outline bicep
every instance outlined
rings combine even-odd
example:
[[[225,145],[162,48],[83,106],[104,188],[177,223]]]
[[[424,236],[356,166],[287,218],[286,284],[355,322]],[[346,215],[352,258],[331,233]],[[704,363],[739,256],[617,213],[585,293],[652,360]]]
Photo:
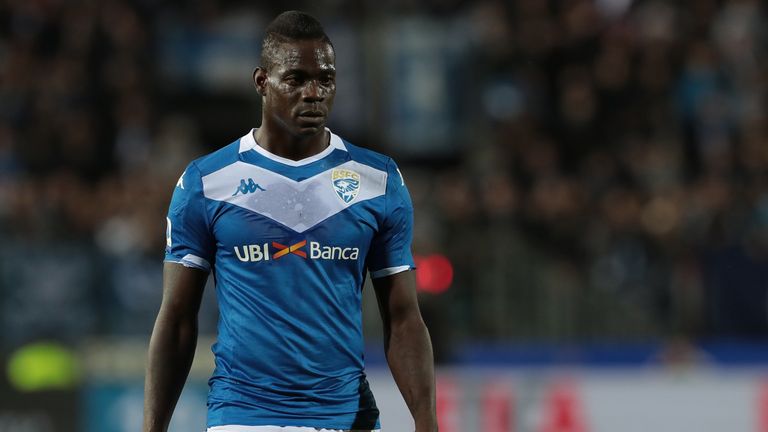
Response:
[[[165,261],[182,264],[186,267],[194,267],[208,272],[212,267],[215,254],[215,243],[208,219],[206,203],[200,173],[193,162],[182,175],[174,190],[167,214],[166,245]]]
[[[390,275],[399,273],[406,269],[414,269],[415,265],[411,250],[413,231],[413,208],[407,188],[402,180],[394,162],[390,161],[388,165],[388,173],[385,199],[384,216],[373,239],[368,255],[366,264],[373,278],[382,279]]]
[[[376,294],[381,315],[386,326],[390,326],[407,320],[411,318],[420,318],[414,271],[404,271],[392,275],[373,279],[372,281]]]

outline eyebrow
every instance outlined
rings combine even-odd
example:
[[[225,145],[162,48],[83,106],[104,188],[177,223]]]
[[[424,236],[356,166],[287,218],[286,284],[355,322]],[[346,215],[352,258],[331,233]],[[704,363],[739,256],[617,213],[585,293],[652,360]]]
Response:
[[[312,75],[308,71],[304,69],[293,68],[285,71],[282,75],[285,76],[293,74],[300,75]],[[326,68],[321,68],[319,74],[335,74],[336,72],[335,67],[330,67]]]

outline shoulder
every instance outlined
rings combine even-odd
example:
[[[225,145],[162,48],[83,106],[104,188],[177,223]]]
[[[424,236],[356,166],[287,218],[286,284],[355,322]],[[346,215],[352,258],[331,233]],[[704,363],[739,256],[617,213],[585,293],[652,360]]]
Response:
[[[238,159],[241,148],[241,141],[250,135],[247,134],[243,137],[238,139],[227,145],[213,152],[195,159],[188,164],[178,181],[177,186],[185,190],[189,188],[194,189],[200,189],[202,184],[202,178],[210,174],[236,162]]]
[[[213,152],[198,158],[194,160],[188,165],[199,173],[201,177],[205,176],[221,169],[237,161],[240,150],[240,144],[241,138]]]
[[[354,161],[388,173],[397,169],[394,160],[388,156],[353,144],[343,139],[342,140],[344,145],[352,160]]]
[[[406,187],[402,174],[394,160],[389,156],[364,148],[357,146],[346,141],[342,141],[352,160],[360,164],[365,165],[379,172],[382,178],[382,185],[384,186],[385,194],[388,198],[394,198],[404,202],[410,204],[410,197]]]

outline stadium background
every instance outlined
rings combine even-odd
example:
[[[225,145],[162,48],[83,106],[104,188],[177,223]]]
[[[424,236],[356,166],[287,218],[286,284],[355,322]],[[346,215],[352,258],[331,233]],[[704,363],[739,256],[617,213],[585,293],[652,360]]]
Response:
[[[145,346],[159,305],[165,212],[174,183],[189,160],[232,141],[259,121],[259,105],[250,80],[265,23],[282,10],[299,7],[319,17],[337,47],[338,93],[331,128],[351,141],[395,156],[401,166],[416,207],[415,251],[419,255],[422,310],[433,335],[439,369],[441,430],[565,432],[655,430],[768,431],[768,392],[763,375],[768,359],[768,127],[766,112],[768,28],[765,8],[756,0],[639,1],[628,0],[408,1],[248,2],[244,1],[8,0],[0,2],[0,323],[0,432],[136,431],[139,423]],[[215,333],[216,302],[209,289],[200,316],[201,348],[173,430],[199,430],[211,340]],[[376,306],[368,292],[364,311],[371,369],[390,431],[402,430],[398,419],[402,410],[383,364]]]

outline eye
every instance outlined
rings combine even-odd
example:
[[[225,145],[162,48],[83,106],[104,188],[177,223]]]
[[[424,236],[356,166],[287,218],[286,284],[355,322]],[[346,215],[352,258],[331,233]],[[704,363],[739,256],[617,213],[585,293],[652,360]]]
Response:
[[[335,77],[330,75],[328,75],[320,78],[320,83],[323,85],[330,85],[334,83],[335,81]]]
[[[286,77],[285,77],[283,81],[287,84],[291,86],[297,86],[302,84],[302,80],[298,77],[294,75],[290,75]]]

